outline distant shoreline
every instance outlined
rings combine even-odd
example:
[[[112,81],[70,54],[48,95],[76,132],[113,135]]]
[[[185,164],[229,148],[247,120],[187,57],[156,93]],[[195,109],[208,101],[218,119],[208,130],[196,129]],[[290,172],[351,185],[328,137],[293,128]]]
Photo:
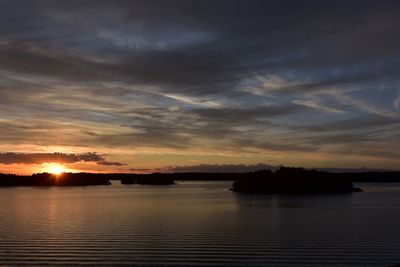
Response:
[[[256,176],[259,182],[268,179],[278,181],[282,180],[282,176],[277,174],[280,170],[284,170],[290,173],[284,176],[295,178],[291,183],[296,182],[296,179],[303,179],[311,177],[320,177],[316,181],[337,180],[348,180],[352,182],[400,182],[400,172],[373,172],[355,173],[345,172],[341,173],[333,172],[326,172],[315,170],[308,170],[301,168],[291,168],[284,167],[274,172],[268,170],[264,170],[256,172],[236,173],[227,173],[189,172],[167,173],[135,174],[127,173],[64,173],[59,175],[44,173],[29,175],[0,174],[0,186],[73,186],[96,185],[110,185],[112,180],[120,180],[122,184],[146,184],[163,185],[174,184],[175,181],[225,181],[249,181],[254,180]]]

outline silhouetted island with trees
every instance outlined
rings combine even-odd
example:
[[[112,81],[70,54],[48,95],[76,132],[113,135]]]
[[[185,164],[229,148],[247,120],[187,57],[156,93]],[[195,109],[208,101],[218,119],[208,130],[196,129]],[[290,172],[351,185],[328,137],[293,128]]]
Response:
[[[342,193],[361,192],[361,189],[353,187],[353,182],[351,176],[341,173],[331,173],[312,170],[308,170],[301,168],[288,168],[282,167],[275,172],[269,170],[265,170],[249,173],[245,176],[238,177],[233,184],[232,190],[236,192],[247,193],[281,194],[309,194]]]

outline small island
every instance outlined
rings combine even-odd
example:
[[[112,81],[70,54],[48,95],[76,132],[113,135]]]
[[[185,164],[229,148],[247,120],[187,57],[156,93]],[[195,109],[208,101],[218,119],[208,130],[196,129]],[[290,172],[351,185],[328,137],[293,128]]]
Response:
[[[308,170],[301,168],[294,168],[282,167],[275,172],[268,170],[254,172],[239,176],[233,184],[232,190],[236,192],[245,193],[268,194],[317,194],[340,193],[349,193],[362,191],[361,189],[353,187],[351,176],[345,173],[331,173],[313,170]]]

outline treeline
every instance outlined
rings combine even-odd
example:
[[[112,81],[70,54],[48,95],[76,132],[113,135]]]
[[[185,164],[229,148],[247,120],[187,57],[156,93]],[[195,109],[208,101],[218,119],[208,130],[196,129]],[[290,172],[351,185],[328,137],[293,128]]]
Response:
[[[343,173],[346,175],[351,176],[352,180],[355,182],[400,182],[400,172],[366,172],[362,173]]]
[[[46,173],[41,173],[39,174],[34,174],[30,176],[22,176],[6,174],[0,174],[0,186],[76,186],[99,185],[109,185],[111,184],[109,180],[106,175],[102,175],[89,173],[63,173],[62,175],[58,175]]]
[[[289,172],[297,177],[297,175],[301,175],[305,174],[316,175],[316,174],[332,177],[337,177],[349,179],[354,182],[400,182],[400,172],[389,171],[387,172],[333,172],[313,170],[308,170],[303,168],[281,167],[276,171],[278,173],[285,173]],[[261,170],[256,172],[236,173],[212,173],[190,172],[162,174],[160,175],[165,175],[165,177],[171,177],[175,180],[185,180],[224,181],[234,181],[238,179],[246,179],[247,177],[251,177],[260,173],[263,173],[267,175],[275,172],[267,170]]]
[[[391,172],[337,173],[312,170],[308,170],[301,168],[292,168],[282,167],[274,172],[266,170],[244,173],[202,173],[196,172],[174,173],[131,174],[116,173],[112,174],[86,173],[64,173],[60,175],[56,175],[47,173],[34,174],[30,176],[22,176],[10,174],[0,174],[0,186],[70,186],[93,185],[109,185],[111,180],[120,180],[122,184],[156,184],[165,185],[172,184],[177,180],[194,180],[215,181],[219,180],[234,181],[233,189],[238,191],[245,187],[251,192],[251,187],[270,188],[281,188],[286,185],[295,185],[303,190],[307,187],[312,189],[314,185],[316,189],[326,188],[327,191],[330,188],[335,189],[337,186],[341,188],[349,188],[349,184],[353,182],[400,182],[400,172]]]
[[[30,176],[23,176],[11,174],[0,174],[0,186],[77,186],[100,185],[109,185],[111,184],[110,180],[120,180],[122,184],[156,184],[165,185],[174,183],[173,175],[157,173],[153,174],[110,174],[88,173],[63,173],[58,175],[47,173],[41,173],[39,174],[34,174]]]

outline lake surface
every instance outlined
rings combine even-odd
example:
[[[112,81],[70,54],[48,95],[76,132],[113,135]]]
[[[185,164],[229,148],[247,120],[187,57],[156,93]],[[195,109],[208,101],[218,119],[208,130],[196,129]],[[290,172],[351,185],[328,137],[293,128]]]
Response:
[[[259,196],[238,194],[228,190],[232,182],[181,182],[177,185],[165,186],[122,185],[60,188],[0,188],[0,265],[51,265],[95,265],[150,265],[171,266],[181,265],[280,266],[386,266],[400,262],[400,184],[356,184],[367,192],[344,195],[316,196],[299,196],[277,195]]]

